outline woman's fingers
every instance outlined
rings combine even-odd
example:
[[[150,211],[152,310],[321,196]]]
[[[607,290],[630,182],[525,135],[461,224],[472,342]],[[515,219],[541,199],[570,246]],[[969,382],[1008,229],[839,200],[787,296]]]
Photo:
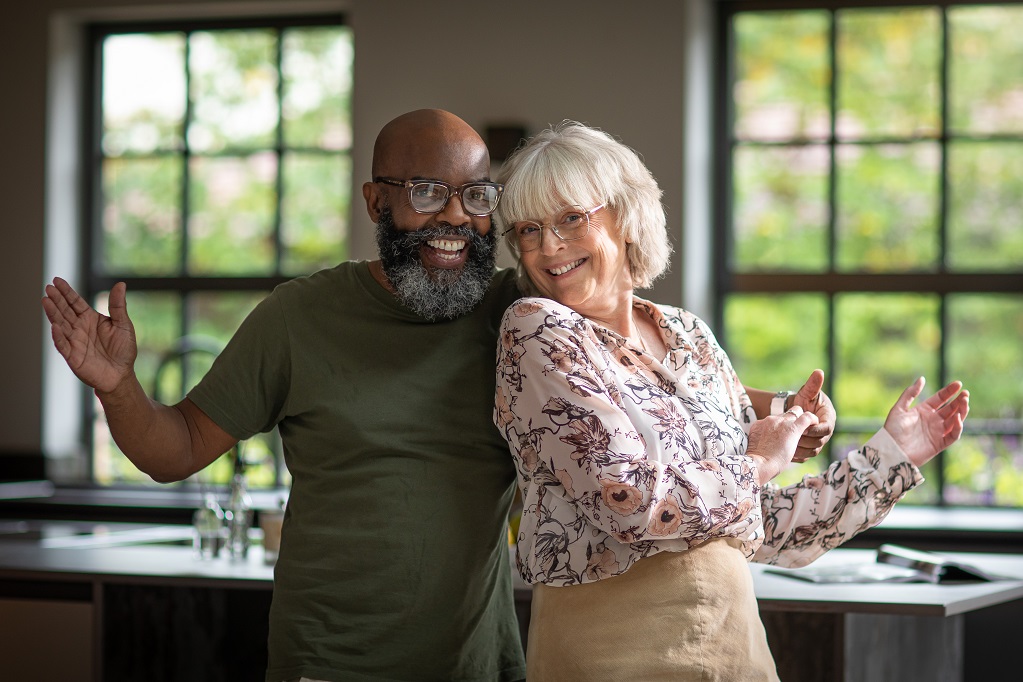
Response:
[[[937,410],[942,407],[961,390],[963,384],[959,381],[952,381],[926,400],[924,404],[932,408]]]
[[[920,376],[902,392],[895,405],[903,411],[908,411],[913,402],[920,394],[925,384],[925,378]]]

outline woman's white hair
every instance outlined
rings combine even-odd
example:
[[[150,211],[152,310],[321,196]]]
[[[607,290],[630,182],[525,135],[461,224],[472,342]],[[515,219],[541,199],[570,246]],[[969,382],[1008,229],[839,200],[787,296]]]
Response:
[[[586,210],[602,204],[613,212],[619,229],[627,241],[627,257],[636,287],[647,288],[667,269],[672,248],[666,229],[666,219],[659,186],[637,153],[605,132],[574,121],[566,120],[537,134],[513,152],[502,167],[498,179],[506,188],[497,210],[497,219],[504,230],[521,220],[545,220],[566,206],[578,206]],[[520,285],[528,283],[527,293],[534,293],[519,263]],[[514,234],[505,234],[506,243],[514,254]]]

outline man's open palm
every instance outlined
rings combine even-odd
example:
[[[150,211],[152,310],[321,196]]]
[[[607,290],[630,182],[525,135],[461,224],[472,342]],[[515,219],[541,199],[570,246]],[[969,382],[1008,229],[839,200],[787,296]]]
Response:
[[[56,348],[79,379],[96,390],[103,392],[112,391],[124,377],[132,372],[137,353],[137,345],[134,328],[126,309],[126,286],[122,281],[111,289],[109,300],[110,316],[102,315],[95,310],[64,280],[58,277],[46,287],[42,305],[51,325],[51,337]]]

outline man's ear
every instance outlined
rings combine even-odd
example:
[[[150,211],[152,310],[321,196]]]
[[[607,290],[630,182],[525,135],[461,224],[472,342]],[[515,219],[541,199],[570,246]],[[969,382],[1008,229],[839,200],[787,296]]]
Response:
[[[381,195],[379,184],[371,182],[366,182],[363,186],[363,193],[366,203],[367,211],[371,220],[375,223],[379,222],[380,215],[385,205],[384,197]]]

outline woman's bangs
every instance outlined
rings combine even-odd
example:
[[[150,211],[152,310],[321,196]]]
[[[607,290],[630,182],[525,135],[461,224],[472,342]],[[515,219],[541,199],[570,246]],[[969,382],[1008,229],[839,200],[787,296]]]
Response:
[[[589,209],[603,201],[601,194],[590,174],[575,164],[561,164],[546,154],[543,158],[535,157],[530,164],[519,168],[515,176],[506,186],[506,197],[509,201],[505,213],[510,223],[522,220],[546,220],[566,207],[573,206]]]

